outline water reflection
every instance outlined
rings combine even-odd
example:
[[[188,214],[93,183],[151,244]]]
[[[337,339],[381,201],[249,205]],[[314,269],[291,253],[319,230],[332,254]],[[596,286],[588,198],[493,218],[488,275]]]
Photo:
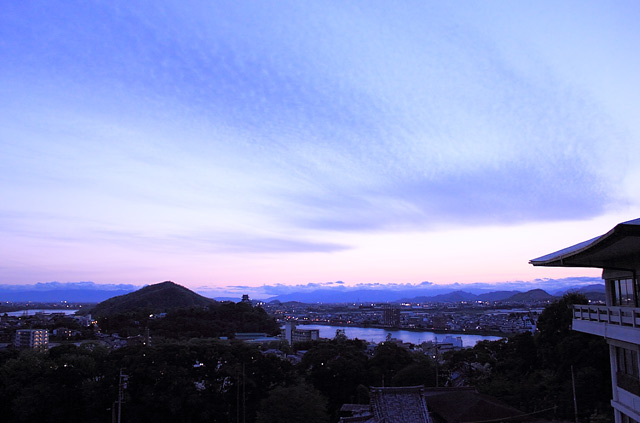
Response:
[[[378,328],[363,328],[347,326],[307,325],[299,325],[299,329],[318,329],[321,338],[334,338],[337,329],[343,329],[346,337],[350,339],[359,339],[378,343],[386,340],[387,334],[391,333],[391,337],[407,342],[415,344],[430,341],[442,341],[447,336],[455,338],[460,337],[464,347],[472,347],[478,342],[484,340],[494,341],[502,338],[495,336],[474,335],[461,333],[447,333],[421,332],[402,330],[389,330]]]

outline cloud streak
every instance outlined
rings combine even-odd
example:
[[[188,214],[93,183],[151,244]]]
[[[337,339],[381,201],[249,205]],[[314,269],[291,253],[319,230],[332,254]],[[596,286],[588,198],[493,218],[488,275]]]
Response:
[[[140,256],[143,268],[165,260],[164,254],[203,254],[203,262],[219,262],[221,255],[275,255],[285,261],[270,266],[286,267],[291,254],[319,254],[314,266],[327,268],[327,255],[338,259],[337,268],[354,259],[350,254],[367,248],[371,235],[392,233],[423,234],[457,226],[479,227],[593,219],[637,201],[618,180],[632,180],[632,159],[640,153],[631,141],[639,134],[614,115],[602,92],[573,82],[549,57],[551,46],[541,49],[537,44],[541,27],[512,28],[514,17],[534,13],[557,19],[554,5],[530,6],[469,5],[468,12],[451,5],[406,1],[401,8],[381,1],[363,5],[326,3],[304,4],[286,1],[275,7],[193,2],[178,6],[160,1],[151,6],[136,4],[32,3],[7,5],[0,21],[0,57],[4,58],[0,76],[0,129],[0,227],[22,251],[58,243]],[[562,44],[568,35],[561,23],[544,29],[556,35],[563,53],[606,57],[606,50]],[[614,40],[640,40],[637,29],[622,25],[602,33]],[[620,57],[610,67],[633,87],[638,74],[619,71],[629,64]],[[575,14],[579,22],[591,22],[588,9]],[[64,257],[70,267],[79,264]]]

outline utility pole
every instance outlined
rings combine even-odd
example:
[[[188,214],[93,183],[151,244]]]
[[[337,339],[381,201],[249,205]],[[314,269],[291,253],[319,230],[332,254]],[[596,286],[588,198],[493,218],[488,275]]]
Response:
[[[236,423],[240,423],[240,373],[238,369],[236,374],[237,378],[236,385]]]
[[[121,423],[121,411],[122,405],[124,398],[124,390],[127,387],[128,375],[123,374],[123,370],[121,367],[119,375],[119,383],[118,398],[116,402],[118,403],[117,418],[117,423]],[[112,422],[113,420],[113,413],[112,415]]]
[[[439,362],[438,351],[438,344],[437,335],[435,338],[435,360],[436,380],[436,388],[439,387],[439,365],[438,360]]]
[[[578,412],[576,395],[575,382],[574,372],[573,365],[571,365],[572,388],[573,392],[574,412],[575,419],[575,423],[578,423]]]

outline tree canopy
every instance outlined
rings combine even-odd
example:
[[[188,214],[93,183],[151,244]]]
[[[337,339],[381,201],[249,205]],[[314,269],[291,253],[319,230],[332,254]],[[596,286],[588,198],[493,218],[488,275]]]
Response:
[[[538,321],[538,330],[534,336],[529,333],[520,334],[506,340],[479,342],[474,348],[450,353],[446,357],[447,369],[458,383],[475,386],[482,392],[499,398],[515,407],[528,412],[550,409],[544,416],[554,419],[572,420],[574,416],[571,368],[574,372],[579,413],[584,421],[595,415],[602,416],[606,421],[612,414],[610,407],[611,387],[608,346],[603,338],[571,330],[572,318],[571,305],[587,303],[585,296],[571,293],[550,304],[544,309]]]
[[[71,344],[58,346],[44,352],[0,350],[0,415],[8,423],[35,421],[66,422],[70,421],[99,422],[108,420],[117,396],[120,370],[128,376],[122,413],[124,421],[149,422],[235,422],[240,416],[247,422],[303,421],[307,423],[337,421],[339,408],[345,403],[367,403],[370,386],[434,386],[436,382],[436,363],[427,355],[405,349],[393,342],[383,342],[370,352],[364,342],[339,338],[305,343],[307,351],[298,365],[273,355],[266,355],[259,347],[236,341],[210,338],[216,336],[232,336],[236,331],[276,333],[278,326],[261,308],[242,303],[217,303],[212,305],[169,311],[164,318],[141,320],[145,315],[110,316],[106,321],[115,330],[148,328],[156,341],[150,345],[108,349],[95,341],[76,346]],[[610,371],[607,345],[602,338],[572,331],[570,306],[585,299],[571,294],[548,306],[540,317],[538,334],[524,333],[505,340],[479,342],[475,347],[445,354],[441,384],[449,373],[451,385],[474,385],[480,392],[497,397],[522,411],[533,412],[549,409],[538,417],[562,420],[573,420],[571,373],[573,367],[580,420],[610,419]]]

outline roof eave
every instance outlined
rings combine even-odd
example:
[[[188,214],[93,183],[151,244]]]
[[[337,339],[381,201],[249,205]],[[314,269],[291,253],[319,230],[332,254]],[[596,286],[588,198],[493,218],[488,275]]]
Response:
[[[577,267],[602,268],[603,266],[597,263],[590,263],[580,260],[585,253],[592,252],[603,244],[630,235],[640,236],[640,219],[630,221],[621,223],[616,226],[605,234],[564,249],[558,251],[529,261],[532,266],[559,267]]]

